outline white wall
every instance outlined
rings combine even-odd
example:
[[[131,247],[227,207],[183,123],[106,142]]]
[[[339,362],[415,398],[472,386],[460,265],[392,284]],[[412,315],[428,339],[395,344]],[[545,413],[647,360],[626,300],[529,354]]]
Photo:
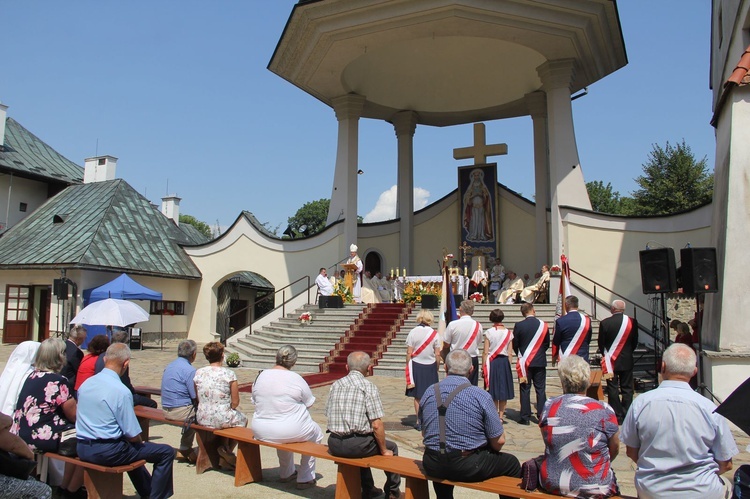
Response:
[[[48,187],[47,183],[26,179],[3,173],[0,177],[0,230],[6,230],[16,224],[30,214],[45,202],[47,198]],[[20,203],[27,203],[27,208],[25,212],[19,211]],[[8,201],[10,196],[10,204]]]

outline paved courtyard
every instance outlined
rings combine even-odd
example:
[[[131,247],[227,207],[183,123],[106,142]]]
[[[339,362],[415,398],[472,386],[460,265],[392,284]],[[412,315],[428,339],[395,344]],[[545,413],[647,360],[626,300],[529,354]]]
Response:
[[[318,487],[302,491],[297,491],[294,484],[278,482],[278,462],[274,451],[263,447],[264,481],[234,489],[232,473],[210,470],[201,475],[196,475],[194,467],[182,462],[176,462],[174,468],[175,498],[228,498],[240,495],[261,495],[265,497],[287,497],[291,495],[315,498],[334,498],[336,470],[332,462],[320,459],[317,465]],[[421,434],[412,427],[415,421],[412,399],[404,397],[404,379],[379,376],[368,378],[379,387],[386,413],[384,419],[388,438],[398,443],[400,455],[419,458],[422,453]],[[542,453],[544,449],[539,430],[535,425],[523,426],[516,423],[520,405],[516,389],[516,399],[509,401],[507,413],[506,442],[503,450],[514,454],[521,462]],[[177,342],[166,342],[162,351],[158,346],[134,351],[131,363],[131,378],[134,385],[160,386],[163,369],[176,355]],[[633,482],[635,466],[625,455],[625,450],[623,445],[620,454],[612,464],[623,494],[635,496]],[[151,432],[153,441],[178,446],[180,427],[168,425],[153,425]],[[325,430],[326,419],[323,413],[329,390],[329,386],[312,389],[317,401],[311,409],[312,418]],[[750,463],[750,455],[745,449],[750,443],[750,437],[734,427],[733,432],[741,453],[735,459],[735,468],[741,464]],[[258,374],[257,370],[242,368],[235,370],[240,384],[252,382]],[[249,393],[241,393],[241,410],[250,416],[254,412]],[[456,489],[456,497],[473,498],[497,496],[473,491]],[[6,360],[16,345],[1,345],[0,350],[0,369],[4,368]],[[547,396],[561,395],[560,383],[549,383]],[[131,483],[125,478],[125,496],[131,498],[137,497]],[[384,480],[382,472],[374,470],[375,481],[382,487]],[[208,365],[200,351],[195,366],[200,367]]]

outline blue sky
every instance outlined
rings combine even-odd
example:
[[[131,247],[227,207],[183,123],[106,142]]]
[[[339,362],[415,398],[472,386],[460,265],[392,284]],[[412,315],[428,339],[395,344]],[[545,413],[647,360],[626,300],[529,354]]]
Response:
[[[86,157],[106,154],[118,157],[118,175],[156,204],[167,191],[182,196],[181,211],[213,225],[229,226],[243,209],[253,212],[259,220],[284,230],[287,219],[305,202],[330,197],[336,150],[336,120],[332,110],[266,69],[295,0],[172,0],[150,1],[78,0],[72,3],[35,0],[0,0],[2,63],[0,67],[0,101],[9,106],[8,114],[72,161],[82,165]],[[710,122],[709,58],[710,2],[703,0],[619,0],[618,5],[629,65],[590,87],[588,95],[573,102],[577,142],[585,179],[609,182],[624,195],[631,192],[653,145],[686,141],[698,159],[706,158],[713,169],[715,140]],[[396,178],[396,141],[391,124],[362,119],[360,133],[359,214],[376,220],[396,211],[392,196]],[[439,199],[456,188],[456,168],[469,162],[452,160],[452,149],[472,144],[472,125],[443,128],[418,127],[414,139],[416,208]],[[530,117],[486,123],[488,143],[508,143],[509,155],[497,158],[499,181],[533,199],[533,161]]]

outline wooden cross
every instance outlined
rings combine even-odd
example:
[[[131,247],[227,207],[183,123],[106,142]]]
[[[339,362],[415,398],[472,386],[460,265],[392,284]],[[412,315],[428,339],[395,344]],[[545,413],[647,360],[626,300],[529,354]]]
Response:
[[[485,164],[489,156],[507,155],[508,149],[506,144],[486,144],[486,136],[484,123],[474,123],[474,145],[469,147],[457,148],[452,152],[455,160],[474,158],[474,165]]]

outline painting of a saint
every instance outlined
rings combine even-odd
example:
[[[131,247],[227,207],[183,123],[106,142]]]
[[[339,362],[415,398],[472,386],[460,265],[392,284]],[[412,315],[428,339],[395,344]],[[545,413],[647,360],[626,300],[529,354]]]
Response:
[[[490,241],[494,240],[493,223],[493,207],[492,196],[484,181],[484,172],[480,169],[473,169],[470,174],[470,180],[469,185],[464,194],[463,207],[463,227],[467,231],[466,240],[474,242]]]

